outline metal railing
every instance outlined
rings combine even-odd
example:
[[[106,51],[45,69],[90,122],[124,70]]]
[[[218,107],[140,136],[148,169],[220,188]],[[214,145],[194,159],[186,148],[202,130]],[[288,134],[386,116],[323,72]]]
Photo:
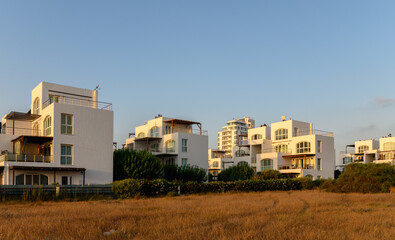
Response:
[[[292,154],[292,149],[280,149],[280,151],[276,151],[276,150],[275,146],[274,148],[266,148],[262,150],[262,153],[271,153],[275,152],[288,154]]]
[[[3,127],[2,126],[0,134],[16,135],[20,135],[37,136],[43,136],[43,133],[41,129],[24,128],[20,128],[16,127],[15,128],[11,127]]]
[[[315,169],[314,166],[314,164],[306,164],[305,166],[293,165],[285,165],[279,166],[279,170],[295,169]]]
[[[46,101],[42,104],[42,109],[44,109],[48,106],[55,102],[57,103],[73,105],[99,109],[108,110],[112,110],[112,104],[110,103],[95,101],[84,99],[70,97],[62,96],[54,96],[56,95],[52,96]]]
[[[0,155],[0,162],[8,161],[19,162],[26,162],[45,163],[52,163],[53,161],[53,156],[49,155],[37,155],[25,154],[21,154],[5,153],[7,154]]]
[[[173,127],[173,132],[164,130],[163,133],[163,135],[165,135],[179,132],[184,133],[192,134],[197,135],[201,135],[208,136],[208,132],[207,130],[193,129],[179,128],[175,127],[174,129]]]
[[[294,133],[294,137],[310,135],[316,135],[325,136],[334,137],[334,133],[332,132],[325,131],[314,129],[310,130],[297,132]]]

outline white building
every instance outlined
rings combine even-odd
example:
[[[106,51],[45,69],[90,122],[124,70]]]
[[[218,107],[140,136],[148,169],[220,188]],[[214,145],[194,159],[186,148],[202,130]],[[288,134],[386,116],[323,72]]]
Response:
[[[271,127],[264,125],[257,128],[248,129],[248,140],[244,141],[238,146],[233,146],[233,161],[235,165],[248,164],[257,172],[263,171],[267,169],[271,169],[278,170],[282,173],[292,177],[302,177],[306,176],[313,179],[330,178],[334,178],[335,159],[334,138],[333,133],[316,130],[314,130],[312,124],[304,122],[292,120],[286,120],[282,118],[283,121],[271,124]]]
[[[30,110],[26,113],[14,112],[5,115],[1,120],[0,148],[1,154],[0,158],[1,184],[6,185],[43,185],[58,183],[63,185],[72,184],[103,184],[112,182],[113,170],[112,156],[113,152],[113,113],[111,104],[98,102],[98,94],[96,90],[89,90],[49,83],[42,82],[32,90]]]
[[[378,142],[376,139],[363,140],[355,141],[355,143],[351,145],[347,145],[346,148],[353,148],[351,151],[347,150],[344,152],[340,152],[340,158],[339,158],[341,162],[337,164],[337,168],[343,172],[346,164],[353,163],[389,163],[395,166],[395,137],[390,136],[380,138]]]
[[[232,157],[228,156],[226,156],[226,151],[222,150],[213,149],[209,149],[208,152],[208,166],[209,172],[215,179],[221,171],[221,170],[225,169],[229,166],[233,166],[234,164]]]
[[[125,148],[139,150],[145,150],[151,152],[159,158],[163,164],[192,165],[197,166],[201,168],[208,169],[207,155],[208,141],[207,131],[203,131],[201,123],[185,120],[169,118],[163,117],[160,115],[151,120],[150,120],[144,124],[135,128],[135,133],[130,134],[136,136],[126,140]],[[197,125],[196,129],[192,128]]]
[[[226,156],[232,156],[232,150],[234,146],[238,146],[239,141],[241,141],[247,134],[248,129],[256,127],[255,126],[255,121],[249,117],[244,117],[244,118],[236,120],[234,119],[230,121],[227,122],[227,125],[223,126],[221,131],[219,132],[218,133],[218,149],[220,150],[224,150]]]

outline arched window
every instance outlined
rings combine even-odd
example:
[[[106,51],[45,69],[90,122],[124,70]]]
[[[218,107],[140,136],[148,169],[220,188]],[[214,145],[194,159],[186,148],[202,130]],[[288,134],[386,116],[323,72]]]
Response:
[[[281,140],[288,139],[288,129],[279,129],[275,131],[275,136],[276,140]]]
[[[47,136],[51,135],[51,133],[52,121],[51,116],[47,116],[44,121],[44,130],[45,136]]]
[[[288,145],[282,144],[284,145],[277,145],[275,148],[276,152],[283,153],[287,153],[288,151]]]
[[[219,167],[219,162],[218,161],[214,161],[213,163],[213,167],[217,167],[215,168]]]
[[[38,97],[34,100],[33,105],[33,114],[40,114],[40,99]]]
[[[245,151],[243,150],[237,150],[236,153],[236,157],[240,157],[245,156]]]
[[[168,140],[166,143],[166,151],[167,153],[171,152],[175,152],[175,141],[173,140]]]
[[[263,171],[269,169],[273,169],[273,160],[271,159],[265,159],[261,160],[261,171]]]
[[[39,127],[39,123],[35,123],[33,127],[33,136],[41,136]]]
[[[310,142],[299,142],[301,143],[297,143],[297,153],[307,153],[311,151],[311,146]]]
[[[150,131],[151,138],[152,137],[159,137],[159,127],[155,126],[156,127],[152,127]]]
[[[369,147],[365,145],[358,147],[358,153],[364,153],[364,152],[369,150]]]
[[[395,142],[389,142],[384,144],[383,145],[383,150],[386,151],[390,151],[395,150]]]
[[[254,140],[262,139],[262,135],[260,134],[256,134],[252,136],[251,139]]]
[[[240,166],[247,165],[249,164],[245,161],[241,161],[239,162],[238,162],[237,166]]]
[[[140,138],[144,138],[145,137],[145,133],[142,132],[138,134],[137,137]]]

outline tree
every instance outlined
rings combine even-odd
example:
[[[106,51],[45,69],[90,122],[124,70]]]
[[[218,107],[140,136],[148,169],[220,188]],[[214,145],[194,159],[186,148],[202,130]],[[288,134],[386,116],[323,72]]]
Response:
[[[125,166],[124,164],[126,175],[127,173],[128,178],[139,179],[155,179],[159,178],[161,174],[162,168],[160,161],[155,155],[146,151],[135,151],[131,150],[127,157],[125,161]]]
[[[113,152],[113,179],[114,181],[121,180],[128,178],[127,174],[125,170],[125,160],[126,160],[128,155],[130,155],[130,150],[126,149],[118,149]]]
[[[221,181],[230,181],[245,180],[252,179],[250,178],[254,175],[254,171],[250,166],[246,165],[241,165],[239,166],[233,166],[220,172],[220,173],[218,176],[218,180]]]
[[[197,182],[201,182],[206,181],[207,177],[207,173],[206,170],[197,166],[192,166],[188,165],[184,166],[170,165],[164,165],[163,168],[163,178],[169,181],[173,181],[175,180],[185,182],[193,181]]]
[[[268,169],[261,172],[258,172],[254,178],[260,180],[276,179],[280,179],[281,177],[281,173],[279,171],[275,170]]]

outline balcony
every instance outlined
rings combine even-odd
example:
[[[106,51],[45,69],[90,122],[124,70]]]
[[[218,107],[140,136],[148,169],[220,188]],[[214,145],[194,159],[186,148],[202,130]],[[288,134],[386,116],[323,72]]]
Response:
[[[21,154],[5,153],[7,154],[0,155],[0,162],[8,161],[15,162],[20,162],[39,163],[52,163],[53,161],[53,156],[49,155],[35,155],[25,154]]]
[[[110,103],[95,101],[84,99],[70,97],[53,95],[46,101],[42,104],[42,109],[46,109],[45,108],[53,103],[67,104],[70,105],[99,109],[106,110],[112,110],[112,104]]]
[[[20,135],[29,136],[43,136],[43,133],[41,129],[24,128],[10,127],[2,127],[0,131],[0,134],[15,135],[17,135],[22,136]]]
[[[295,165],[287,165],[279,166],[279,170],[283,170],[296,169],[315,169],[314,166],[314,164],[306,164],[305,166]]]
[[[333,132],[324,131],[315,129],[312,130],[296,132],[294,133],[294,137],[310,135],[318,135],[323,136],[334,137],[334,136]]]

